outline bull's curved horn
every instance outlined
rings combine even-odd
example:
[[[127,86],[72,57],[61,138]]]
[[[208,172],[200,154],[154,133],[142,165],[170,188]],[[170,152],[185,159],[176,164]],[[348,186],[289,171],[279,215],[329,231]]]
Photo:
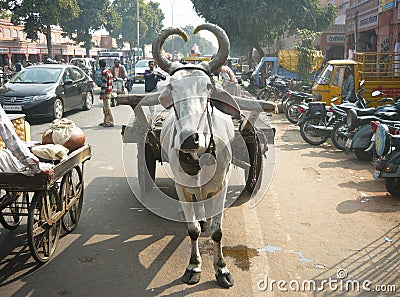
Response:
[[[170,61],[162,54],[163,50],[162,48],[163,44],[168,37],[172,35],[178,35],[182,37],[185,42],[187,42],[188,38],[185,32],[179,28],[175,28],[169,27],[170,28],[163,29],[158,35],[155,39],[152,44],[152,51],[153,57],[157,65],[163,70],[169,73],[170,73],[171,67],[172,62]]]
[[[207,30],[213,33],[216,37],[218,41],[219,47],[218,51],[215,57],[209,62],[210,70],[211,74],[213,72],[223,65],[226,61],[229,55],[230,49],[230,44],[228,36],[222,28],[216,25],[212,24],[204,24],[197,26],[194,31],[194,34],[196,34],[201,30]]]

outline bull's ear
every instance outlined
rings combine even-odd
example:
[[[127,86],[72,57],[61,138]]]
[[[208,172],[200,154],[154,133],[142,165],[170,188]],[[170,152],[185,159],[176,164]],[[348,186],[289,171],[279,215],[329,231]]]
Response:
[[[173,99],[170,90],[170,88],[166,87],[161,93],[158,98],[159,101],[162,106],[167,109],[171,108],[173,104]]]
[[[214,88],[214,89],[211,95],[211,101],[212,103],[216,108],[224,113],[231,115],[233,118],[238,119],[240,118],[240,109],[237,103],[231,95],[227,92],[221,88]]]

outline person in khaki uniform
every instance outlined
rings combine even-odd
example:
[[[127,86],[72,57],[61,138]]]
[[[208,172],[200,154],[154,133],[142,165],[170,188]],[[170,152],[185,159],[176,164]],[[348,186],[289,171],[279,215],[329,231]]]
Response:
[[[114,127],[114,121],[112,113],[110,106],[110,101],[112,97],[113,76],[110,70],[106,68],[106,62],[105,60],[101,60],[100,59],[99,64],[101,71],[101,83],[100,98],[103,102],[103,111],[104,117],[103,122],[99,124],[99,126],[108,127]]]

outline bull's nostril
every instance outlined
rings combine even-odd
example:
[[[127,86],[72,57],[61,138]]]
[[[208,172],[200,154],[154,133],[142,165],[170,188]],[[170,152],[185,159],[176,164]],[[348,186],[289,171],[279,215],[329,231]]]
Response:
[[[196,133],[194,135],[194,143],[198,144],[199,142],[199,135],[200,134]]]
[[[198,133],[195,133],[185,138],[181,144],[181,149],[198,149],[199,147],[200,138]]]

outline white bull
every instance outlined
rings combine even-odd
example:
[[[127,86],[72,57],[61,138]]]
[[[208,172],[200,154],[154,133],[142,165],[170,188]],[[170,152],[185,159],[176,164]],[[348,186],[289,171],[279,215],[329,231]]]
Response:
[[[224,260],[221,243],[223,210],[228,186],[229,171],[232,155],[230,145],[234,137],[234,128],[231,116],[240,117],[239,108],[235,101],[227,92],[215,86],[210,74],[224,64],[229,53],[229,41],[224,31],[215,25],[205,24],[196,28],[195,33],[203,29],[209,30],[215,34],[219,42],[220,47],[216,56],[210,63],[205,62],[195,66],[183,65],[177,62],[171,63],[161,53],[162,45],[167,37],[174,34],[180,35],[186,40],[186,34],[178,28],[168,28],[162,31],[159,36],[153,43],[153,56],[157,64],[171,75],[170,82],[162,92],[157,95],[159,102],[166,108],[170,108],[170,113],[163,122],[160,139],[163,152],[171,166],[173,174],[177,193],[188,224],[188,232],[191,239],[192,247],[190,261],[182,279],[186,284],[193,284],[199,282],[201,273],[201,258],[198,245],[198,241],[202,228],[196,213],[201,212],[201,220],[205,214],[205,210],[195,208],[204,201],[212,202],[212,207],[207,209],[208,217],[212,216],[211,237],[215,243],[214,258],[214,266],[217,283],[223,287],[229,287],[233,285],[233,280]]]

